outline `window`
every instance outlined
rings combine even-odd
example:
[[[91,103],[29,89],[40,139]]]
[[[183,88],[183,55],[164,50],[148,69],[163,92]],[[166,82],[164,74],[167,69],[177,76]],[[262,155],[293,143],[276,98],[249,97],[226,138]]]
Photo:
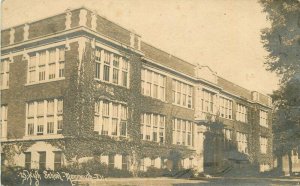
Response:
[[[54,48],[37,52],[36,52],[29,54],[28,68],[27,81],[29,83],[41,82],[49,80],[54,80],[59,79],[64,77],[64,72],[65,54],[65,50],[62,46],[58,48]]]
[[[232,119],[232,101],[226,98],[222,97],[221,96],[219,101],[220,109],[220,117],[228,119]]]
[[[145,171],[145,162],[143,157],[141,160],[140,158],[140,171]]]
[[[216,94],[212,92],[208,91],[204,89],[202,90],[201,99],[201,110],[206,113],[214,114],[215,112],[214,108],[215,104],[215,100]]]
[[[119,70],[120,72],[119,67],[120,63],[119,60],[120,62],[120,57],[116,55],[114,55],[113,62],[113,82],[114,84],[118,84],[119,80]]]
[[[151,158],[151,165],[150,163],[151,167],[153,167],[155,166],[155,158]]]
[[[46,152],[38,152],[39,154],[39,169],[41,170],[45,170],[46,168]]]
[[[121,86],[128,87],[128,76],[129,66],[128,61],[127,59],[123,57],[103,49],[99,48],[97,48],[95,54],[95,79],[100,80],[101,80]]]
[[[27,152],[23,153],[25,154],[25,169],[30,170],[31,168],[31,152]]]
[[[192,103],[193,87],[189,85],[173,79],[172,84],[172,96],[173,104],[179,105],[182,106],[189,108],[192,108]]]
[[[0,65],[0,89],[5,89],[9,87],[9,65],[10,61],[8,58],[6,59],[1,60]]]
[[[188,146],[194,146],[193,141],[193,133],[194,129],[193,127],[193,123],[189,121],[176,118],[174,118],[172,122],[173,128],[172,126],[173,132],[173,144],[183,145]]]
[[[115,159],[115,155],[111,154],[108,156],[108,164],[109,168],[112,168],[110,169],[114,168]]]
[[[164,143],[165,139],[165,116],[158,114],[145,113],[141,115],[141,138],[144,140],[157,142],[162,143]]]
[[[246,106],[239,104],[237,104],[236,119],[237,121],[246,122],[247,122],[247,110]]]
[[[122,155],[122,170],[128,170],[128,156],[126,155]]]
[[[260,125],[266,127],[268,127],[267,121],[268,115],[267,117],[267,112],[262,110],[260,110]]]
[[[223,133],[225,140],[231,141],[232,139],[232,130],[228,129],[223,129]]]
[[[189,168],[193,168],[193,158],[189,158]]]
[[[27,103],[27,117],[26,123],[27,121],[26,128],[27,132],[25,133],[28,135],[35,135],[56,134],[60,134],[62,130],[63,118],[63,101],[60,99],[51,99],[53,100],[36,101],[32,101]]]
[[[64,77],[65,61],[65,48],[59,48],[59,78]]]
[[[1,134],[1,138],[6,138],[7,136],[7,113],[8,109],[7,105],[4,105],[0,107],[0,122],[1,132],[0,130]]]
[[[128,76],[129,64],[127,59],[123,58],[122,63],[123,61],[122,66],[122,86],[127,87],[128,85]]]
[[[51,49],[50,51],[49,49],[49,68],[48,66],[49,70],[49,79],[55,79],[56,71],[56,51],[55,49]]]
[[[54,170],[56,171],[60,169],[61,169],[62,165],[62,152],[60,151],[56,151],[52,153],[54,153]]]
[[[237,145],[239,153],[240,152],[245,153],[247,154],[248,152],[248,145],[247,134],[239,132],[237,132],[236,137]]]
[[[152,97],[158,99],[165,101],[165,91],[166,77],[162,75],[155,72],[151,71],[147,69],[142,69],[142,92],[143,95]]]
[[[94,125],[94,129],[95,131],[99,131],[99,134],[106,135],[122,136],[126,136],[127,134],[127,108],[124,104],[115,103],[105,100],[98,100],[100,101],[96,101],[95,106]]]
[[[265,137],[260,136],[260,150],[262,154],[266,154],[267,152],[267,143],[268,139]]]

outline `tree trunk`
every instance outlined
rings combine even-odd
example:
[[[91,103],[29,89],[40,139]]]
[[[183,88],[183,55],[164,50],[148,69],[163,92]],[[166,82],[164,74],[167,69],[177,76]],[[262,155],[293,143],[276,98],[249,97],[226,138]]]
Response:
[[[291,149],[288,153],[288,157],[289,171],[289,175],[291,176],[293,174],[292,169],[293,164],[292,163],[292,152]]]

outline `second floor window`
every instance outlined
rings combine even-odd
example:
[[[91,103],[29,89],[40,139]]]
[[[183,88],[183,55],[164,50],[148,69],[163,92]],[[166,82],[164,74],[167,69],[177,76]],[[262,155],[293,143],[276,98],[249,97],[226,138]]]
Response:
[[[219,101],[220,111],[220,117],[228,119],[232,119],[232,106],[233,102],[230,100],[223,97],[220,97]]]
[[[267,120],[268,116],[266,115],[268,115],[266,111],[260,110],[260,114],[259,112],[260,117],[260,121],[259,122],[261,126],[268,127]]]
[[[236,135],[237,147],[239,152],[246,153],[247,155],[248,151],[248,143],[247,134],[239,132],[238,131]]]
[[[141,115],[141,139],[149,141],[153,141],[161,143],[164,143],[165,139],[165,116],[158,114],[145,113]]]
[[[33,135],[39,135],[58,134],[62,133],[63,115],[63,101],[60,99],[53,99],[51,100],[33,101],[27,103],[27,109],[26,132],[27,130],[26,135],[30,136]]]
[[[1,135],[0,137],[2,138],[6,138],[7,136],[7,112],[8,108],[7,105],[4,105],[0,107],[0,121]]]
[[[165,101],[165,93],[166,77],[160,74],[147,69],[142,69],[141,76],[142,76],[141,79],[142,79],[141,86],[142,90],[141,90],[143,95],[152,97],[158,99]]]
[[[260,141],[260,150],[262,154],[266,154],[267,152],[267,147],[268,139],[265,137],[260,136],[259,143]]]
[[[0,66],[0,90],[3,89],[5,89],[9,87],[9,61],[10,63],[9,59],[3,59],[2,61],[1,59]]]
[[[173,144],[183,145],[188,146],[193,146],[193,133],[194,129],[193,122],[176,118],[175,117],[172,121],[173,125],[172,130],[173,128]]]
[[[126,105],[121,104],[112,102],[105,100],[100,100],[95,103],[95,114],[94,123],[95,131],[99,131],[99,134],[103,135],[120,136],[127,136],[127,124],[128,110]]]
[[[214,112],[215,100],[215,96],[216,94],[212,92],[208,91],[204,89],[202,90],[201,99],[201,108],[203,112],[213,114]]]
[[[129,64],[128,59],[119,55],[100,48],[97,48],[95,52],[95,79],[100,80],[107,82],[125,87],[128,87],[129,81]]]
[[[182,82],[173,79],[172,84],[172,100],[173,104],[179,105],[182,106],[189,108],[192,108],[192,102],[193,88],[192,86]]]
[[[65,55],[65,50],[62,46],[58,48],[54,48],[37,52],[31,53],[29,59],[28,65],[27,82],[30,83],[40,82],[52,80],[59,79],[64,77]]]
[[[246,122],[247,122],[247,110],[246,106],[239,104],[237,104],[236,119],[237,121]]]

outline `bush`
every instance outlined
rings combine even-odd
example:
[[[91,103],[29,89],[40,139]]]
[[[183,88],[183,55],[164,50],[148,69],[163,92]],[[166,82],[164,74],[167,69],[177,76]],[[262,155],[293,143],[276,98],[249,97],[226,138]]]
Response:
[[[19,176],[18,177],[18,173],[22,171],[24,169],[21,167],[10,167],[2,166],[1,169],[1,181],[2,185],[18,185],[22,183],[22,182]]]
[[[111,177],[123,178],[126,177],[131,177],[133,176],[132,172],[131,172],[128,170],[119,169],[113,168],[109,168],[108,171],[108,175],[106,176]]]
[[[147,171],[145,172],[139,172],[138,176],[141,177],[170,177],[172,176],[172,172],[170,170],[166,169],[161,169],[153,167],[148,167]]]
[[[106,177],[108,172],[108,166],[104,163],[99,162],[94,159],[92,159],[82,163],[73,163],[68,165],[64,168],[59,171],[64,171],[69,173],[71,174],[82,175],[86,175],[88,171],[91,175],[95,174],[98,174],[103,176]]]
[[[97,174],[100,175],[104,177],[131,177],[133,176],[131,172],[127,170],[123,170],[115,168],[108,168],[107,164],[103,163],[100,162],[95,159],[92,159],[82,163],[74,163],[69,165],[60,171],[64,171],[67,172],[71,174],[82,175],[86,175],[88,171],[91,175]]]

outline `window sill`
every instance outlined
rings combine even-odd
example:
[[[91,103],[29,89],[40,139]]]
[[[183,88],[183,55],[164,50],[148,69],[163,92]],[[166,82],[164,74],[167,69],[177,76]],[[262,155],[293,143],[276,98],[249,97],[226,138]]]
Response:
[[[107,84],[116,86],[124,88],[129,89],[129,86],[125,86],[127,87],[117,84],[116,84],[99,79],[95,78],[93,79],[98,82]]]
[[[112,139],[117,140],[129,139],[129,136],[123,136],[119,135],[121,136],[115,135],[107,135],[99,133],[98,135],[104,137],[108,137]]]
[[[157,101],[160,101],[166,103],[168,102],[165,100],[160,100],[162,99],[155,98],[151,96],[142,94],[144,97],[153,99]]]
[[[260,127],[262,127],[268,129],[269,129],[269,126],[261,125],[260,123]]]
[[[219,116],[220,118],[228,120],[233,121],[233,119],[226,118]]]
[[[171,104],[179,107],[188,109],[193,110],[195,109],[193,108],[189,108],[185,106],[174,103]]]
[[[65,77],[60,78],[54,79],[41,81],[30,83],[26,83],[25,86],[27,86],[39,84],[47,83],[57,81],[65,80]]]
[[[161,142],[154,141],[142,139],[140,139],[144,142],[149,143],[153,143],[161,145],[165,145],[165,142],[161,143]]]
[[[28,135],[23,137],[24,140],[33,140],[48,139],[58,139],[63,138],[65,137],[61,134],[47,134],[43,135],[34,135],[30,136]]]
[[[6,87],[4,88],[0,88],[0,90],[8,90],[9,88],[10,87]]]

